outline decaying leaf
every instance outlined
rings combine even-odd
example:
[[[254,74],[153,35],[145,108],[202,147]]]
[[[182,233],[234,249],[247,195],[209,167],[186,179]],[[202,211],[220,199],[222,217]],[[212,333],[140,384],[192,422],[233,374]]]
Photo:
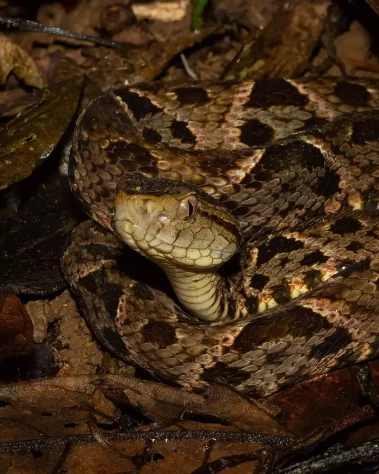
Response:
[[[44,2],[40,7],[37,16],[37,20],[43,24],[51,27],[68,29],[73,32],[78,33],[97,36],[99,32],[100,26],[101,16],[104,10],[115,4],[126,4],[129,2],[117,2],[117,0],[81,0],[74,3],[71,8],[67,8],[62,2]],[[72,44],[82,45],[84,42],[69,38],[63,38],[62,41]],[[52,36],[44,35],[45,41],[49,41],[53,42],[56,38]]]
[[[82,78],[78,78],[63,85],[56,90],[50,92],[43,103],[21,115],[5,126],[0,128],[0,190],[4,189],[12,184],[28,177],[38,165],[42,163],[50,154],[61,138],[76,111],[81,93]]]
[[[254,2],[248,2],[245,0],[212,0],[212,6],[215,17],[224,22],[229,22],[236,21],[241,24],[248,26],[251,29],[258,29],[262,30],[267,24],[276,10],[283,2],[276,0],[254,0]]]
[[[253,34],[243,47],[239,55],[229,69],[225,77],[226,79],[255,80],[266,78],[297,77],[306,69],[310,57],[319,39],[324,26],[331,0],[323,0],[319,2],[305,1],[295,6],[285,3],[280,7],[271,20],[259,35]]]
[[[24,81],[27,85],[38,88],[43,88],[45,84],[44,80],[35,62],[28,54],[28,53],[15,43],[14,43],[12,39],[0,33],[0,84],[5,84],[8,75],[12,72],[20,79]]]
[[[0,472],[11,473],[15,461],[32,472],[38,467],[40,472],[47,472],[47,464],[59,465],[69,473],[122,472],[134,472],[136,468],[144,468],[143,472],[182,473],[186,474],[220,472],[233,466],[233,472],[242,474],[246,472],[259,473],[270,472],[292,459],[295,453],[306,454],[324,440],[358,423],[374,420],[375,413],[370,406],[352,405],[346,414],[326,422],[315,431],[307,419],[302,420],[307,429],[301,438],[259,432],[260,427],[251,425],[247,431],[212,421],[188,420],[182,415],[199,413],[203,415],[213,411],[214,401],[208,402],[208,397],[165,386],[161,384],[108,375],[94,376],[58,377],[19,384],[0,385]],[[240,403],[216,390],[215,395],[220,405],[225,404],[225,410],[243,416]],[[153,421],[143,418],[142,425],[128,418],[124,394],[131,406],[148,412]],[[178,416],[174,420],[168,409],[171,404],[172,409]],[[124,406],[124,417],[117,406]],[[292,389],[285,391],[289,400]],[[151,424],[158,419],[160,424]],[[39,453],[31,457],[30,452]]]
[[[77,375],[87,375],[106,372],[127,376],[134,376],[134,368],[122,362],[103,350],[96,342],[91,331],[82,315],[78,311],[75,301],[67,290],[52,299],[36,300],[29,301],[25,306],[33,322],[33,342],[42,343],[48,339],[49,343],[54,349],[54,358],[55,366],[60,369],[58,375],[72,376]],[[48,329],[54,326],[54,331]]]
[[[0,93],[0,115],[3,117],[14,117],[20,113],[21,113],[27,108],[35,105],[39,103],[43,100],[44,94],[44,90],[39,90],[35,89],[32,94],[27,92],[22,88],[15,88],[17,89],[5,90]]]
[[[8,294],[0,292],[0,358],[29,353],[31,350],[33,326],[30,318],[24,306],[16,295]]]
[[[7,208],[9,216],[5,219],[0,219],[0,290],[18,294],[46,295],[61,291],[66,287],[60,268],[60,257],[68,235],[79,222],[79,217],[73,206],[69,207],[72,197],[67,178],[63,178],[57,175],[57,171],[52,175],[47,172],[51,170],[40,168],[29,180],[26,187],[23,182],[18,186],[2,191],[1,198],[3,205],[6,201],[4,193],[9,194]],[[48,125],[45,133],[49,132],[53,135],[55,131]],[[28,191],[25,197],[21,191],[28,187]],[[0,182],[3,177],[0,174]]]
[[[214,385],[210,387],[205,395],[191,393],[162,384],[134,379],[128,379],[110,374],[107,378],[107,386],[114,389],[123,387],[123,393],[130,405],[140,406],[148,416],[157,421],[174,422],[181,418],[181,414],[188,412],[208,415],[216,417],[229,423],[239,429],[253,433],[263,433],[271,435],[292,436],[276,421],[277,410],[271,408],[268,402],[260,402],[248,399],[227,387]]]
[[[128,388],[130,395],[136,387],[134,406],[141,409],[140,395],[145,389],[158,408],[161,402],[179,406],[181,396],[186,397],[185,391],[174,389],[170,396],[159,383],[141,382],[139,388],[129,379],[105,375],[86,377],[58,377],[25,383],[0,386],[0,471],[6,474],[16,459],[30,469],[38,463],[41,472],[47,472],[47,463],[57,463],[60,458],[64,468],[71,473],[120,472],[132,472],[136,466],[144,467],[149,472],[181,472],[190,474],[208,461],[213,461],[228,455],[238,455],[259,451],[264,444],[280,447],[287,447],[294,443],[292,439],[275,436],[240,433],[233,428],[214,423],[206,423],[177,419],[174,425],[158,429],[146,420],[143,426],[130,425],[122,427],[119,409],[109,400],[118,401],[124,388]],[[29,455],[30,451],[39,452],[38,460]],[[66,443],[70,443],[69,455],[65,456]],[[253,456],[250,461],[255,462],[257,458]]]
[[[143,47],[134,47],[129,49],[126,54],[123,51],[111,50],[101,47],[86,48],[79,51],[75,54],[71,53],[70,54],[88,76],[92,82],[104,91],[112,87],[122,87],[126,84],[141,81],[149,81],[153,80],[162,72],[169,61],[184,49],[190,48],[204,40],[217,32],[220,28],[211,26],[202,29],[199,34],[191,33],[182,33],[178,30],[170,35],[175,37],[175,42],[160,42],[156,41]]]

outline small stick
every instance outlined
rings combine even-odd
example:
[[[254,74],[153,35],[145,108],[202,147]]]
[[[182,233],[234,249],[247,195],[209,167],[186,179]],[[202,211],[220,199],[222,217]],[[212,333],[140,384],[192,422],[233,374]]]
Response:
[[[182,62],[184,68],[186,72],[192,79],[197,80],[198,80],[198,77],[196,73],[191,67],[188,62],[187,59],[183,53],[179,55]]]
[[[133,441],[160,441],[169,442],[193,440],[198,440],[219,442],[226,443],[248,443],[253,444],[258,443],[269,444],[279,448],[283,448],[288,447],[294,444],[295,439],[290,437],[284,437],[272,435],[258,434],[251,434],[239,432],[224,432],[195,430],[193,431],[171,431],[129,430],[131,431],[118,432],[106,434],[102,434],[103,438],[108,442]],[[98,442],[97,438],[93,435],[71,435],[59,437],[50,437],[11,442],[0,442],[0,453],[15,453],[29,452],[32,450],[39,450],[66,444],[71,443],[77,444]]]
[[[18,18],[14,19],[12,18],[0,17],[0,25],[4,25],[7,29],[12,29],[12,28],[23,31],[32,31],[39,32],[61,36],[89,42],[102,46],[113,48],[124,48],[128,43],[114,41],[79,33],[75,33],[68,30],[55,27],[49,27],[33,21]]]

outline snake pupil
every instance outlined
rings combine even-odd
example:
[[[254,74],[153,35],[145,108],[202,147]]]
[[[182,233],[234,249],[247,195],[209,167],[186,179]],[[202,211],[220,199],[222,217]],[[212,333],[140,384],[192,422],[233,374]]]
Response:
[[[188,217],[190,218],[194,215],[195,211],[195,207],[191,201],[189,199],[188,204]]]

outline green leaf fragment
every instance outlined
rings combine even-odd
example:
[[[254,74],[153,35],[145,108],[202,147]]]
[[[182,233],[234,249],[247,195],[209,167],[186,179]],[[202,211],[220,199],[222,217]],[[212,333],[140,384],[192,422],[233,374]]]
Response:
[[[192,27],[195,31],[200,29],[202,25],[202,16],[206,6],[208,4],[208,0],[196,0],[194,6],[192,14]]]

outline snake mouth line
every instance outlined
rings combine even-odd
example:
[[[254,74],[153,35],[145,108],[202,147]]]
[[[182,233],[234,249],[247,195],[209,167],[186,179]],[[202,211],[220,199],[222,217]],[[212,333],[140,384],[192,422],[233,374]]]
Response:
[[[172,244],[163,240],[157,238],[157,236],[154,236],[154,240],[159,240],[159,242],[152,245],[149,244],[149,241],[145,240],[136,240],[131,233],[126,232],[123,228],[122,224],[126,222],[132,226],[135,230],[145,231],[146,229],[124,218],[120,220],[116,218],[112,220],[112,227],[115,231],[117,235],[123,234],[127,240],[129,245],[132,245],[133,249],[137,249],[141,254],[147,257],[149,256],[144,254],[149,249],[154,250],[161,245],[172,245],[173,249],[188,250],[188,246],[175,245],[175,240]],[[212,258],[217,258],[221,260],[228,258],[229,254],[219,250],[212,249]],[[145,242],[144,248],[139,248],[139,244],[141,244],[141,242]],[[201,266],[196,266],[196,270],[201,272],[202,270]],[[166,253],[163,255],[171,255]],[[180,266],[180,262],[177,262],[179,266]],[[183,264],[183,268],[187,267]],[[207,271],[207,267],[203,270]]]

